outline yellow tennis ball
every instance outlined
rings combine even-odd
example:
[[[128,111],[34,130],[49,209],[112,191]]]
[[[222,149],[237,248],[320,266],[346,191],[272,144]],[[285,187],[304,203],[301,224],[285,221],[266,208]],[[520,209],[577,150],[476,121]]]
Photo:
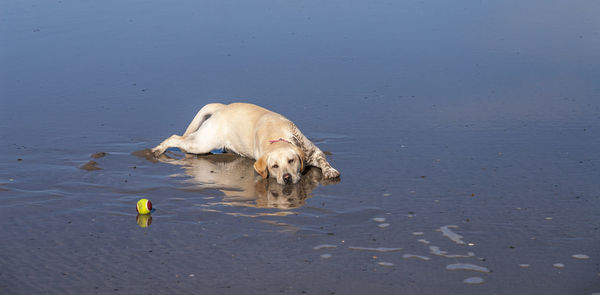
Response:
[[[140,214],[148,214],[151,212],[152,208],[152,203],[147,199],[141,199],[137,202],[136,211]]]

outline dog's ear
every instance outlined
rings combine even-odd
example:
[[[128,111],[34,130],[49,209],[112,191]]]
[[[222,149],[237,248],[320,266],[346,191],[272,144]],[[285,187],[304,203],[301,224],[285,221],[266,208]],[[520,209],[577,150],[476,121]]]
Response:
[[[268,177],[268,173],[266,157],[264,155],[257,160],[255,162],[253,166],[257,173],[260,174],[263,179],[265,179]]]
[[[300,172],[303,172],[304,170],[304,160],[305,156],[303,150],[296,146],[294,146],[297,154],[300,161]]]

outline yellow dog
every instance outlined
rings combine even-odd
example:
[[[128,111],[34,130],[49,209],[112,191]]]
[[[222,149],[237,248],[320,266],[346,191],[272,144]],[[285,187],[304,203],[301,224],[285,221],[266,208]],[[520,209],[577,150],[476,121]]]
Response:
[[[254,168],[263,178],[272,177],[280,184],[298,183],[305,165],[321,168],[324,178],[334,178],[339,177],[340,173],[330,165],[322,151],[301,133],[299,129],[290,120],[279,114],[253,104],[237,103],[226,105],[218,103],[204,105],[187,128],[183,136],[173,135],[151,150],[157,158],[170,147],[176,147],[187,153],[200,154],[205,154],[217,149],[223,149],[247,157],[255,159]]]

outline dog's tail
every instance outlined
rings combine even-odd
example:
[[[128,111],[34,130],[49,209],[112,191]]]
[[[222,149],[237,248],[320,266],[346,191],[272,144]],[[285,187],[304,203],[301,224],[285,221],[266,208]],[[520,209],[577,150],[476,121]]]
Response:
[[[204,106],[196,115],[187,128],[183,136],[184,137],[198,130],[204,121],[211,117],[214,112],[215,112],[226,105],[219,103],[212,103]]]

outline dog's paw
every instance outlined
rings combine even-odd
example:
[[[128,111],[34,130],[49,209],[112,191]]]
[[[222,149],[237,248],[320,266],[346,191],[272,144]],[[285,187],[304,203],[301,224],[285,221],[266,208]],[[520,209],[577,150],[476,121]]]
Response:
[[[330,179],[339,177],[340,176],[340,172],[333,168],[328,168],[323,171],[323,175],[326,179]]]
[[[164,151],[161,149],[157,147],[155,149],[154,147],[151,151],[154,157],[157,158],[161,156],[159,155],[162,155]]]

